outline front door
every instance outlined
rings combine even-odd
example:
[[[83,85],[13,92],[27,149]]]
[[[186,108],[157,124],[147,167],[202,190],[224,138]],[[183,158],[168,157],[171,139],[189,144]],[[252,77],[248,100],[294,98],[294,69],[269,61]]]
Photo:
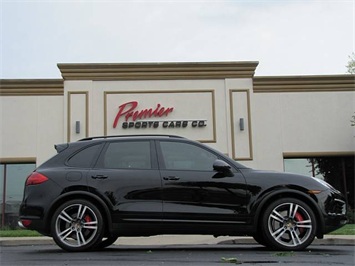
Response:
[[[180,142],[168,141],[160,141],[158,146],[162,180],[162,189],[164,221],[179,222],[183,221],[196,223],[214,222],[241,223],[245,221],[246,215],[246,201],[245,180],[241,173],[236,169],[232,169],[232,173],[227,176],[213,170],[213,164],[216,159],[223,159],[222,157],[200,145],[181,141]]]

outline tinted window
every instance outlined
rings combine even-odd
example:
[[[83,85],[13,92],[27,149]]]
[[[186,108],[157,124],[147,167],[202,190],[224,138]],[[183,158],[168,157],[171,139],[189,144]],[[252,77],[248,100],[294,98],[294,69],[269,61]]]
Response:
[[[213,164],[217,157],[217,156],[210,152],[200,147],[191,144],[176,142],[160,142],[161,148],[166,169],[173,170],[188,170],[213,171]]]
[[[135,141],[130,142],[118,142],[110,143],[104,155],[103,162],[105,168],[116,168],[125,169],[129,168],[138,169],[151,169],[150,143],[151,142],[145,141]]]
[[[102,145],[93,145],[95,146],[91,146],[80,151],[73,156],[68,160],[68,165],[70,166],[87,168],[91,166],[93,161],[99,150],[101,146]]]

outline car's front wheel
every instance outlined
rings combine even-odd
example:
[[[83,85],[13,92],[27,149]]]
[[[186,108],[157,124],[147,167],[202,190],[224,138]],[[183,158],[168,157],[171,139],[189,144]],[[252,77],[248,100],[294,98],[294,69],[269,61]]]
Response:
[[[271,248],[283,250],[303,250],[313,242],[316,232],[316,219],[313,211],[305,202],[292,198],[283,198],[271,203],[266,209],[262,221],[262,226],[264,238]]]
[[[66,202],[59,207],[55,212],[52,219],[51,228],[53,238],[57,245],[67,251],[85,251],[94,247],[102,238],[104,230],[104,225],[102,216],[98,208],[90,202],[86,200],[79,199],[77,200],[73,200]]]
[[[256,233],[258,234],[253,235],[254,240],[261,245],[266,246],[267,246],[267,243],[264,238],[263,234],[262,234]]]
[[[95,249],[98,250],[103,249],[111,245],[117,240],[119,236],[115,234],[113,234],[102,240],[95,246]]]

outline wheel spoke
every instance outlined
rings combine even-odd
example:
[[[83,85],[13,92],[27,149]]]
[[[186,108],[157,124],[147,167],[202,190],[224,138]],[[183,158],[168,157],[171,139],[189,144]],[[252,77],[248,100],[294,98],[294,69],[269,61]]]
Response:
[[[78,213],[77,215],[79,219],[83,219],[84,215],[86,211],[87,207],[80,204],[79,206]]]
[[[293,230],[291,230],[290,233],[292,240],[292,241],[295,247],[296,246],[298,245],[301,244],[301,241],[299,237],[295,231]]]
[[[298,210],[298,205],[290,204],[290,208],[289,213],[290,218],[294,219]]]
[[[89,222],[85,222],[83,226],[83,228],[87,229],[91,229],[96,230],[98,228],[97,225],[97,221],[93,221]]]
[[[282,223],[284,218],[280,213],[275,210],[274,209],[271,215],[271,218],[276,219],[274,220],[278,220],[277,221]]]
[[[272,236],[275,237],[276,240],[280,238],[287,230],[283,227],[280,227],[279,229],[272,233]]]
[[[70,215],[65,212],[65,211],[64,209],[58,217],[59,218],[63,220],[68,223],[71,223],[73,219]]]
[[[302,220],[304,221],[300,221],[296,222],[296,226],[300,228],[312,228],[311,220]]]
[[[62,232],[58,235],[61,239],[62,241],[66,239],[73,231],[71,228],[68,228]]]
[[[86,241],[81,231],[78,231],[76,234],[77,238],[77,242],[78,246],[85,245],[86,243]]]

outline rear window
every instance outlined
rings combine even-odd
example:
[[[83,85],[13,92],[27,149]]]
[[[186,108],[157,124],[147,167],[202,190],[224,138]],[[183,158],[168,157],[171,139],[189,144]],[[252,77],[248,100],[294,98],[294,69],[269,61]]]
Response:
[[[67,162],[67,165],[75,167],[89,168],[92,164],[98,153],[101,147],[100,143],[99,145],[94,145],[83,149],[78,152],[71,157]]]

